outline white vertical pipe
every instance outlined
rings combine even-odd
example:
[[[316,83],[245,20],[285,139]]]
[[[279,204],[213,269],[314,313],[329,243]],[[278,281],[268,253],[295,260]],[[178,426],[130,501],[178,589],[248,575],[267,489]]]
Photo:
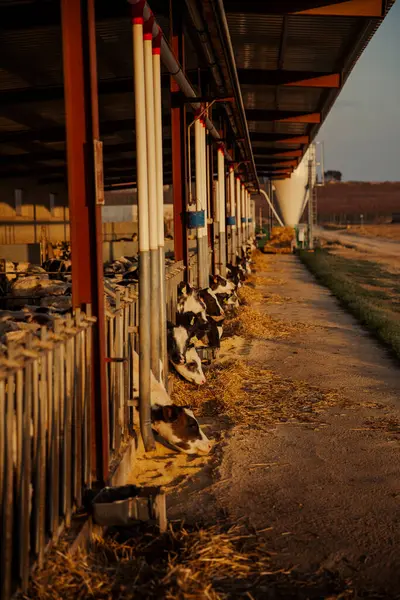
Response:
[[[246,192],[245,187],[243,182],[241,185],[241,211],[242,219],[246,219],[246,209],[245,196]],[[242,222],[241,226],[242,230],[242,244],[243,246],[246,242],[246,223]]]
[[[210,189],[210,184],[209,179],[211,175],[209,165],[207,165],[207,159],[208,155],[207,150],[207,142],[209,133],[204,121],[203,129],[203,133],[204,153],[203,151],[204,167],[205,180],[204,183],[204,199],[206,212],[205,215],[204,243],[205,265],[204,272],[204,276],[203,287],[208,287],[209,283],[209,279],[210,265],[209,263],[210,257],[208,239],[208,217],[209,217],[207,200]]]
[[[196,211],[199,211],[203,209],[202,204],[202,161],[201,157],[202,151],[202,142],[201,138],[202,132],[202,126],[199,119],[196,119],[194,126],[195,136],[195,179],[196,201]],[[203,228],[197,228],[196,234],[197,236],[197,262],[198,285],[200,288],[202,284],[202,280],[203,250],[202,240],[203,234]]]
[[[160,303],[160,286],[158,240],[158,209],[157,186],[155,173],[156,165],[155,128],[153,62],[153,55],[152,32],[143,34],[144,54],[145,86],[146,110],[147,152],[147,161],[149,208],[149,225],[150,233],[149,237],[151,277],[150,310],[151,344],[151,369],[155,377],[160,380],[161,376],[160,369],[160,339],[159,316],[161,308]]]
[[[236,202],[237,224],[237,243],[235,251],[241,252],[242,238],[242,227],[241,218],[242,214],[241,207],[241,182],[239,176],[236,179]]]
[[[250,237],[251,233],[250,234],[251,229],[251,225],[249,221],[249,218],[251,218],[251,211],[250,202],[251,204],[250,198],[250,194],[247,189],[246,192],[246,205],[247,223],[246,221],[247,229],[247,239]]]
[[[156,185],[157,203],[158,209],[157,213],[158,217],[158,247],[164,247],[164,209],[163,186],[163,152],[162,129],[162,103],[161,80],[161,69],[160,48],[154,46],[152,51],[153,65],[153,83],[154,105],[155,146],[156,164],[155,162],[156,170],[155,174],[156,178]]]
[[[149,222],[147,164],[147,151],[146,128],[144,65],[143,28],[143,18],[134,18],[132,26],[135,104],[136,157],[137,171],[139,246],[140,267],[139,274],[139,391],[139,401],[140,427],[145,450],[149,451],[155,449],[155,444],[151,426],[150,385],[150,322],[149,313],[150,291]]]
[[[225,158],[223,149],[219,147],[217,153],[218,177],[218,195],[217,193],[218,201],[217,207],[218,209],[219,231],[219,251],[220,255],[219,257],[220,271],[222,276],[226,276],[226,209],[225,205],[226,201],[225,196]]]
[[[143,37],[144,51],[145,92],[146,112],[147,150],[147,170],[149,218],[149,246],[150,250],[154,250],[158,249],[158,207],[157,188],[155,172],[156,168],[155,122],[154,119],[155,114],[154,107],[154,93],[152,33],[145,33]]]
[[[230,164],[229,171],[229,189],[230,211],[230,216],[236,217],[236,211],[235,188],[235,182],[234,167]],[[231,234],[230,255],[229,259],[232,265],[235,262],[236,240],[237,225],[235,224],[231,226]]]
[[[166,298],[165,264],[164,217],[163,172],[163,151],[162,128],[162,101],[161,78],[161,60],[159,44],[153,39],[153,81],[154,103],[155,146],[156,160],[156,182],[158,229],[159,276],[160,278],[160,312],[159,316],[160,338],[160,357],[163,365],[164,377],[164,382],[167,388],[168,381],[167,329]],[[161,42],[161,31],[159,38]]]
[[[206,128],[204,122],[202,122],[202,133],[201,137],[202,145],[202,151],[201,155],[202,161],[202,181],[203,185],[202,187],[203,199],[202,201],[205,213],[205,221],[202,238],[203,251],[202,279],[201,288],[208,287],[208,222],[208,208],[207,204],[208,190],[208,177],[207,158],[206,135]]]

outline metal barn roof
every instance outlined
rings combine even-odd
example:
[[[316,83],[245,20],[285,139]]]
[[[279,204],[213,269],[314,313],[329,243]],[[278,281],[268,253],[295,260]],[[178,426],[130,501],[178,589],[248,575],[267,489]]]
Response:
[[[283,178],[300,162],[309,144],[314,138],[363,50],[394,2],[377,0],[318,1],[302,0],[224,0],[224,4],[238,71],[258,176],[274,176],[279,170]]]
[[[200,96],[229,98],[213,108],[213,119],[240,164],[238,171],[256,188],[259,176],[286,175],[296,166],[325,118],[359,56],[392,4],[394,0],[349,0],[337,2],[301,0],[203,0],[181,0],[186,38],[185,65],[187,75]],[[65,126],[60,0],[0,0],[0,179],[29,177],[41,182],[66,181]],[[106,183],[130,181],[135,178],[135,146],[131,27],[127,0],[96,0],[96,18],[100,131],[104,146],[104,164]],[[165,183],[171,182],[171,112],[170,77],[164,72],[163,81],[164,172]],[[170,0],[150,0],[149,3],[168,40],[170,23]],[[193,13],[200,15],[205,30],[200,29]],[[216,62],[210,63],[210,47]],[[204,36],[208,38],[208,50],[204,45]]]

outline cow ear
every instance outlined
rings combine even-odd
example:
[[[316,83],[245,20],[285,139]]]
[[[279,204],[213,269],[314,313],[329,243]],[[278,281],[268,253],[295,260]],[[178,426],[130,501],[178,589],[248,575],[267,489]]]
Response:
[[[164,420],[167,422],[172,422],[178,419],[178,407],[174,405],[167,405],[162,407],[162,411]]]

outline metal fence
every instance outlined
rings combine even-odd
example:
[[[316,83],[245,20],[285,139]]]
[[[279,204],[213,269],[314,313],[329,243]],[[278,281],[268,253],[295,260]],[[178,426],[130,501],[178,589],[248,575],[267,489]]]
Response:
[[[0,562],[0,598],[8,599],[16,584],[26,589],[32,561],[42,562],[46,545],[60,535],[64,525],[69,526],[74,508],[82,506],[82,490],[91,484],[91,363],[93,319],[88,308],[85,315],[79,311],[56,324],[54,333],[42,328],[40,338],[28,333],[18,342],[8,342],[6,352],[0,359]]]
[[[106,374],[110,429],[109,430],[109,441],[111,458],[117,458],[133,431],[133,397],[134,383],[133,352],[136,347],[136,342],[138,318],[138,295],[135,286],[131,286],[122,297],[119,291],[114,294],[112,307],[110,303],[106,308]]]
[[[167,319],[175,324],[176,317],[177,295],[178,284],[184,280],[185,267],[183,261],[179,261],[166,267],[166,292],[167,314]]]
[[[32,563],[41,564],[48,544],[57,540],[64,527],[70,525],[73,512],[82,506],[83,493],[91,484],[92,420],[92,379],[91,372],[93,328],[95,321],[88,307],[85,313],[78,310],[72,315],[56,321],[53,332],[42,327],[39,337],[29,332],[16,332],[18,339],[7,343],[0,354],[0,600],[8,600],[16,587],[26,588]],[[123,294],[107,291],[105,318],[106,322],[106,370],[109,416],[109,444],[111,461],[116,463],[133,431],[134,353],[137,339],[138,297],[136,286],[132,286]],[[166,294],[168,319],[175,319],[178,283],[183,280],[185,268],[182,261],[168,266],[166,270]]]

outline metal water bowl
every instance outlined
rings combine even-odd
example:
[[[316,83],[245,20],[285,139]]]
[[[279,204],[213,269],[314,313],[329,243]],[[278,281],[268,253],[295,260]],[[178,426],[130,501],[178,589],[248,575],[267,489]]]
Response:
[[[117,487],[105,487],[101,491],[94,499],[92,505],[93,513],[92,511],[93,519],[98,525],[111,527],[116,526],[130,526],[139,521],[157,525],[161,532],[165,532],[167,528],[166,505],[166,498],[160,487],[150,487],[142,488],[132,485],[126,485]]]

